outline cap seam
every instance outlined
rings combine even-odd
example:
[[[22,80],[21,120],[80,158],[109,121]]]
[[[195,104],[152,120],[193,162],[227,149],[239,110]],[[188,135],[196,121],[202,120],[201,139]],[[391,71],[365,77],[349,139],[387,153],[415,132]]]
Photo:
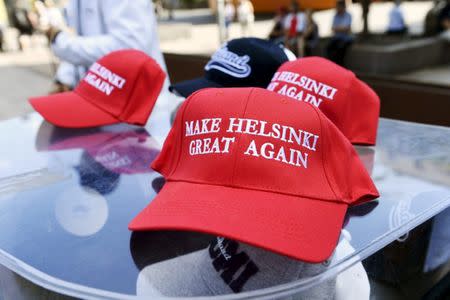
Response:
[[[327,149],[326,145],[325,145],[327,141],[328,135],[327,131],[324,131],[323,123],[317,108],[313,107],[314,111],[315,111],[320,123],[321,133],[322,135],[326,135],[327,138],[324,138],[323,141],[323,148],[321,152],[322,160],[323,161],[322,168],[324,172],[324,174],[328,184],[336,199],[339,199],[331,183],[328,175],[326,169],[327,169],[325,165],[326,163],[326,157],[324,154],[325,150]]]
[[[352,140],[352,137],[348,136],[352,133],[348,131],[348,126],[341,121],[342,120],[351,120],[351,118],[349,118],[350,110],[353,104],[350,98],[350,90],[353,84],[352,84],[355,80],[356,79],[356,75],[352,72],[348,70],[345,71],[349,72],[352,77],[351,80],[348,81],[346,89],[346,94],[344,100],[344,104],[346,108],[346,114],[344,118],[340,120],[339,124],[343,124],[343,128],[342,130],[343,132],[345,128],[345,133],[344,135],[350,140]]]
[[[129,97],[128,102],[122,110],[121,114],[117,117],[122,121],[123,120],[122,118],[127,110],[132,101],[129,100],[132,99],[134,94],[137,92],[137,88],[136,90],[135,87],[144,68],[144,66],[146,62],[144,61],[139,68],[136,79],[134,81],[131,87],[132,92],[130,96]]]
[[[182,112],[180,124],[180,132],[179,143],[179,147],[175,147],[177,150],[178,148],[178,155],[176,164],[174,166],[173,170],[168,174],[167,179],[174,174],[177,169],[178,168],[181,157],[183,141],[183,125],[186,111],[188,107],[191,103],[194,96],[197,92],[195,92],[195,93],[185,100],[187,102]]]
[[[239,155],[236,152],[235,154],[232,171],[233,169],[233,171],[231,179],[231,184],[233,184],[236,171],[236,166],[238,158]],[[249,93],[247,97],[247,101],[243,112],[242,117],[245,118],[246,113],[250,97],[253,94],[254,88],[252,88]],[[242,135],[241,133],[238,137],[237,146],[238,148],[240,145],[240,143]]]
[[[166,79],[166,75],[164,71],[161,69],[159,69],[154,81],[159,85],[156,90],[154,85],[152,92],[148,94],[148,98],[149,96],[152,101],[152,104],[147,113],[146,113],[144,125],[149,119],[158,100],[162,90],[164,86],[164,83]]]
[[[283,192],[276,192],[269,190],[260,189],[248,187],[232,186],[233,185],[218,184],[199,182],[194,181],[190,180],[180,179],[167,179],[167,182],[182,182],[192,184],[204,185],[229,188],[243,190],[241,189],[252,191],[256,191],[276,194],[294,197],[301,198],[305,198],[316,201],[320,201],[325,202],[342,204],[349,205],[347,202],[343,201],[334,200],[330,199],[330,200],[309,196],[299,195]],[[338,197],[335,198],[338,199]]]

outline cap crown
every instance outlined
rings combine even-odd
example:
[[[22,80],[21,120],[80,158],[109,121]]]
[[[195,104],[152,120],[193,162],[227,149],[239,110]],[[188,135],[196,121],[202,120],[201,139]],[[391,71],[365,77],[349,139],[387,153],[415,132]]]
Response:
[[[363,82],[357,79],[354,73],[335,64],[325,59],[317,57],[307,57],[283,64],[274,75],[268,89],[291,98],[308,103],[320,109],[342,132],[354,144],[375,144],[380,107],[379,99],[375,92]]]
[[[205,67],[205,77],[220,84],[225,87],[247,87],[252,86],[265,88],[275,72],[284,62],[289,61],[282,47],[278,45],[268,41],[256,38],[242,38],[232,40],[226,43],[212,55],[211,59]]]
[[[235,88],[231,89],[206,89],[198,92],[189,97],[177,114],[175,122],[160,154],[152,166],[170,181],[181,181],[271,192],[349,204],[374,198],[378,193],[352,146],[337,128],[316,107],[258,88]]]
[[[111,53],[101,58],[90,67],[85,76],[80,82],[75,91],[79,95],[94,105],[118,119],[124,122],[141,125],[145,124],[160,92],[165,78],[165,73],[154,60],[143,52],[136,50],[120,50]]]

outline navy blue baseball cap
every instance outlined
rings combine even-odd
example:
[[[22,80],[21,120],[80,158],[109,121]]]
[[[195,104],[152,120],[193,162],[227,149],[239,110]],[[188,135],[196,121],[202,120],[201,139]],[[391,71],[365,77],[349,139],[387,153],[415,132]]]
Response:
[[[203,77],[174,84],[169,87],[169,90],[178,94],[186,98],[196,91],[204,88],[239,87],[257,87],[266,88],[276,71],[284,62],[295,59],[295,55],[281,45],[265,40],[257,38],[241,38],[229,41],[213,54],[210,60],[205,67],[205,73]]]

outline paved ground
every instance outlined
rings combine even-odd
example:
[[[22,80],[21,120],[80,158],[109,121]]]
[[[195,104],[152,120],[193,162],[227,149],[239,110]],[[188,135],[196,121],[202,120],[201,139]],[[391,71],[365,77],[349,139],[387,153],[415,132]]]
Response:
[[[0,55],[0,119],[5,119],[24,114],[32,110],[26,101],[30,96],[43,95],[49,91],[51,84],[50,52],[45,49],[35,49],[26,52],[8,53],[4,53]]]
[[[52,71],[52,64],[54,60],[42,40],[36,39],[34,47],[24,52],[9,52],[0,54],[0,119],[6,119],[32,111],[26,99],[33,96],[46,94],[51,85]],[[192,11],[176,11],[174,23],[160,19],[159,28],[162,50],[166,52],[199,53],[210,54],[219,46],[218,31],[215,19],[208,10],[201,9]],[[404,8],[407,21],[413,32],[417,33],[421,31],[424,17],[431,5],[431,1],[417,1],[405,3]],[[392,3],[377,3],[372,5],[369,23],[372,32],[383,32],[386,26],[388,12]],[[316,21],[319,25],[321,36],[330,35],[330,30],[333,10],[327,10],[315,14]],[[432,80],[437,79],[444,82],[450,82],[450,75],[448,70],[441,68],[441,70],[434,70],[419,72],[410,76],[423,77]],[[266,37],[272,27],[272,20],[268,18],[258,19],[253,29],[253,35],[260,37]],[[353,16],[353,31],[358,32],[362,26],[360,5],[352,5],[349,9]],[[238,24],[231,24],[231,38],[241,37],[240,28]]]

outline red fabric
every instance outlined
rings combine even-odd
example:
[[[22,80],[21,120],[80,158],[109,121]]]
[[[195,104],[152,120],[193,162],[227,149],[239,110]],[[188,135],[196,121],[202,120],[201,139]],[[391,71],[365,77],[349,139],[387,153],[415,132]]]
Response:
[[[144,230],[175,230],[196,231],[226,237],[259,247],[297,259],[313,263],[319,263],[327,259],[336,246],[336,242],[339,237],[347,206],[343,204],[320,201],[310,199],[255,190],[242,189],[213,185],[198,184],[185,182],[167,182],[153,203],[141,212],[129,225],[131,229]],[[322,221],[309,222],[305,225],[305,220],[327,220],[326,224]]]
[[[38,112],[49,122],[57,126],[73,128],[90,126],[94,123],[100,125],[109,125],[117,122],[117,120],[111,115],[100,109],[86,100],[75,92],[66,92],[39,98],[31,98],[29,101],[33,108]]]
[[[283,64],[275,74],[268,88],[273,91],[301,101],[305,101],[311,104],[318,106],[323,113],[337,126],[352,143],[366,145],[375,145],[376,139],[380,108],[380,102],[379,98],[371,88],[357,78],[354,73],[326,59],[317,57],[307,57]],[[313,90],[322,84],[324,84],[331,88],[337,89],[331,100],[322,94],[331,94],[324,90]],[[302,81],[306,82],[310,79],[314,80],[316,84],[312,83],[302,87]],[[316,105],[312,99],[306,97],[313,97],[318,101],[322,100],[320,104]],[[287,72],[291,74],[290,78],[286,76]],[[302,96],[298,95],[303,92]]]
[[[232,88],[228,89],[206,89],[198,92],[189,97],[179,111],[173,126],[160,154],[151,166],[168,180],[159,195],[129,225],[130,230],[151,230],[172,229],[201,231],[238,240],[305,261],[315,263],[326,260],[332,253],[337,243],[347,206],[377,198],[378,192],[351,144],[320,110],[310,105],[259,88]],[[288,155],[298,150],[307,159],[298,165],[280,155],[282,149]],[[209,153],[214,140],[235,139],[219,153]],[[219,125],[208,128],[208,121],[202,132],[201,120],[199,130],[190,131],[190,125],[194,129],[195,120],[218,119]],[[300,139],[276,134],[277,123],[282,128],[293,128],[292,132],[299,133]],[[239,133],[239,126],[229,126],[238,119],[248,120]],[[256,145],[258,153],[249,151],[251,145]],[[315,144],[312,138],[306,138],[310,134],[317,136]],[[198,141],[202,144],[197,149]]]
[[[92,127],[122,122],[138,125],[145,125],[160,92],[166,75],[157,63],[143,52],[136,50],[119,50],[104,56],[91,66],[86,75],[80,82],[73,92],[52,95],[43,97],[33,98],[29,100],[34,109],[40,113],[47,121],[57,126],[75,128]]]

